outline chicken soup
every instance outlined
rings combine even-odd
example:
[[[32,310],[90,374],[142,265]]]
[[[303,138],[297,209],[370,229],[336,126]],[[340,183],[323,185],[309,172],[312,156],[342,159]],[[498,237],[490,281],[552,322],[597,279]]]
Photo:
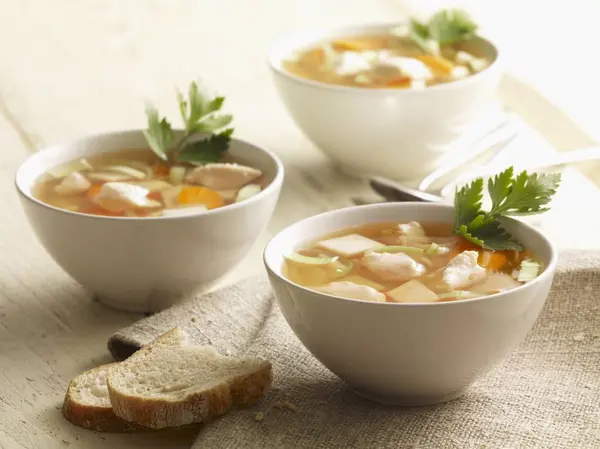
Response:
[[[534,254],[529,251],[495,251],[483,249],[452,233],[452,226],[448,224],[413,222],[404,223],[377,223],[346,229],[324,237],[307,246],[285,256],[283,273],[289,280],[316,291],[347,298],[374,302],[425,303],[463,300],[490,295],[515,288],[536,278],[542,269]]]
[[[229,157],[218,163],[211,163],[196,167],[189,164],[168,164],[149,149],[133,149],[107,153],[79,159],[49,171],[36,182],[33,189],[34,197],[47,204],[70,211],[93,215],[131,217],[147,217],[185,215],[222,207],[244,200],[260,192],[266,186],[265,178],[260,170],[243,164]]]
[[[414,20],[405,26],[396,28],[384,34],[347,36],[322,43],[311,48],[303,49],[292,55],[283,63],[284,68],[291,73],[300,77],[324,83],[344,86],[370,88],[420,89],[429,86],[450,82],[468,77],[483,70],[491,64],[492,60],[482,46],[484,41],[472,38],[477,27],[463,11],[450,10],[437,13],[428,23],[420,23]]]

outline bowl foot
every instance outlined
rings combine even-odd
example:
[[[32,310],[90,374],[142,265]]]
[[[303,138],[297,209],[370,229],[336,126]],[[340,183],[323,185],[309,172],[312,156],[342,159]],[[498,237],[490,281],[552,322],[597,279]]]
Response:
[[[408,407],[430,406],[440,404],[458,399],[466,393],[467,389],[463,389],[446,394],[437,396],[398,396],[381,394],[368,391],[358,388],[353,388],[354,393],[363,398],[372,401],[385,405]]]

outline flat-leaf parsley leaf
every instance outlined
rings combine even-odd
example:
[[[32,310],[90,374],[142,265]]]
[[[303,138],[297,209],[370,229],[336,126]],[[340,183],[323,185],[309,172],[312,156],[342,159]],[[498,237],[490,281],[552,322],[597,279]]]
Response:
[[[522,243],[515,239],[502,225],[499,219],[503,216],[514,216],[538,214],[549,210],[548,205],[560,184],[561,175],[557,173],[547,174],[528,173],[524,170],[515,177],[513,166],[489,179],[487,186],[492,205],[489,211],[482,210],[483,190],[483,179],[479,178],[464,186],[456,192],[454,203],[454,233],[476,245],[488,250],[515,250],[519,251],[524,249]]]

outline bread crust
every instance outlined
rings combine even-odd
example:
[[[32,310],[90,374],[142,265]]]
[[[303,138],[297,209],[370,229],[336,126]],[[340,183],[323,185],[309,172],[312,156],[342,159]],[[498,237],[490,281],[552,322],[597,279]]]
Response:
[[[97,367],[83,373],[76,377],[69,383],[63,404],[62,411],[64,417],[70,422],[76,426],[100,432],[110,432],[119,433],[149,430],[137,424],[124,420],[116,415],[111,407],[105,407],[86,404],[76,400],[75,385],[78,379],[88,374],[104,369],[109,369],[118,364],[112,363]]]
[[[183,426],[194,423],[206,422],[227,412],[235,407],[245,407],[253,404],[262,398],[272,383],[272,367],[270,362],[255,360],[256,368],[251,372],[237,376],[219,383],[201,392],[190,393],[184,397],[174,399],[146,397],[127,393],[122,391],[114,386],[109,375],[107,381],[110,400],[115,414],[127,421],[131,421],[148,428],[158,429]],[[152,352],[152,343],[138,352]],[[135,353],[130,362],[135,363]]]

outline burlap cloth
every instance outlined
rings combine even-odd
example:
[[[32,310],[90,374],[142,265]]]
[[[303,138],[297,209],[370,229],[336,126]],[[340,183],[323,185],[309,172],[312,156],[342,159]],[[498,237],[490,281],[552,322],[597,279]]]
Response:
[[[600,254],[566,254],[561,255],[561,262],[551,295],[535,327],[526,340],[508,359],[475,385],[464,398],[442,405],[419,408],[398,408],[382,406],[357,397],[345,384],[313,358],[292,333],[279,311],[265,279],[250,279],[207,296],[147,318],[115,334],[109,341],[109,347],[115,358],[120,359],[161,333],[175,326],[183,327],[198,344],[211,345],[224,354],[253,354],[270,359],[274,366],[274,387],[262,403],[250,409],[235,411],[201,428],[194,448],[480,448],[600,448],[600,293]]]

